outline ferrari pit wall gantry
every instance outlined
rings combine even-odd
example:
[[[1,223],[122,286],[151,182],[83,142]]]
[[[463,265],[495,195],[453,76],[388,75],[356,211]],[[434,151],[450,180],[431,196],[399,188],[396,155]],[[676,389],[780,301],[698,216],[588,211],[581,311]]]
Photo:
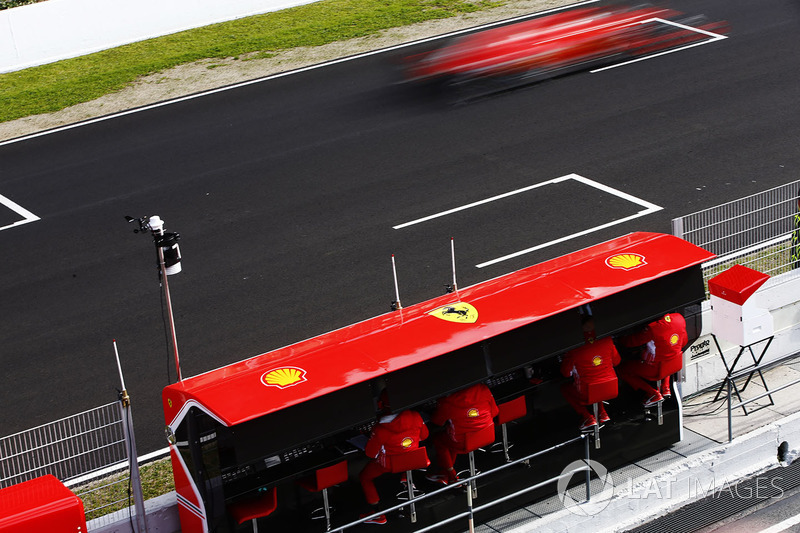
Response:
[[[365,505],[358,476],[368,459],[358,445],[375,423],[382,402],[388,401],[395,413],[411,408],[429,420],[439,398],[478,383],[487,384],[498,404],[524,397],[525,415],[506,428],[517,458],[578,437],[580,420],[561,394],[560,355],[585,343],[582,318],[591,312],[596,336],[616,338],[667,313],[678,312],[686,317],[690,343],[700,332],[699,303],[706,299],[701,266],[715,255],[676,237],[653,233],[634,233],[410,306],[169,385],[162,392],[182,530],[187,533],[238,531],[241,507],[251,505],[251,513],[267,531],[325,531],[325,522],[311,520],[312,509],[321,506],[322,495],[297,482],[344,462],[342,477],[323,495],[337,508],[332,520],[333,527],[357,520]],[[591,456],[610,469],[662,449],[681,439],[682,420],[678,393],[663,403],[663,424],[645,415],[640,395],[619,382],[619,395],[606,406],[612,421],[601,428],[602,446]],[[506,469],[478,480],[481,502],[501,497],[556,475],[569,463],[582,456],[581,449],[566,447],[527,468]],[[417,527],[428,526],[465,509],[462,492],[448,491],[439,498],[430,497],[417,505]],[[494,507],[491,513],[501,513],[556,491],[552,485]],[[399,488],[399,475],[385,475],[376,481],[388,508]],[[479,453],[475,459],[484,473],[505,461],[503,454]],[[390,519],[384,531],[409,531],[408,519]],[[438,489],[419,475],[413,478],[419,489],[429,493]],[[423,442],[435,464],[433,439]],[[457,469],[466,458],[459,455]]]

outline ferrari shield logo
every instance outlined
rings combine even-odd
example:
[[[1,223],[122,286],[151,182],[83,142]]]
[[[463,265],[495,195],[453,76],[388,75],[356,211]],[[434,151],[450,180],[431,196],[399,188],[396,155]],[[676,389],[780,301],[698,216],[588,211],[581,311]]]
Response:
[[[464,302],[459,302],[438,308],[428,313],[430,315],[446,321],[461,323],[475,323],[478,318],[478,313],[476,308],[469,304]]]

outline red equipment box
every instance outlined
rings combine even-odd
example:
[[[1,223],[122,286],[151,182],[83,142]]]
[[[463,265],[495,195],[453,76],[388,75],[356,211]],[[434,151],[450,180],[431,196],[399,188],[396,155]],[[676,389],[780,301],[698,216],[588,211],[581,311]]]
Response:
[[[83,502],[54,476],[47,475],[23,482],[0,490],[0,532],[5,533],[83,533],[87,532]]]

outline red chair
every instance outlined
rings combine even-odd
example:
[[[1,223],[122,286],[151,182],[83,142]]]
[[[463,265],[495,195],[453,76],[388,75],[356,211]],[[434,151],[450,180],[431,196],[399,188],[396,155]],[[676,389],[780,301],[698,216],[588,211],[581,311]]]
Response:
[[[300,486],[311,492],[322,492],[323,498],[323,502],[324,516],[326,520],[326,531],[331,530],[331,522],[330,518],[332,509],[329,504],[328,493],[328,488],[347,481],[348,475],[347,461],[344,460],[334,465],[316,470],[313,475],[301,479],[297,481]],[[322,516],[313,516],[321,509],[317,509],[312,515],[312,519],[322,518]]]
[[[508,423],[526,416],[527,411],[526,399],[524,395],[504,403],[498,404],[499,413],[497,417],[497,424],[501,426],[502,446],[502,450],[504,454],[506,462],[511,462],[509,454],[509,450],[512,445],[508,442],[507,430],[506,426]]]
[[[476,469],[474,456],[474,452],[479,449],[490,445],[495,442],[495,431],[494,424],[480,430],[470,433],[465,434],[465,439],[463,445],[458,452],[468,454],[469,460],[469,467],[470,477],[476,476]],[[472,497],[477,499],[477,482],[471,480]]]
[[[410,501],[411,517],[411,523],[416,522],[416,514],[414,500],[414,488],[412,476],[412,471],[426,468],[431,464],[424,446],[416,449],[397,454],[385,456],[386,462],[384,466],[388,468],[391,473],[405,473],[408,493],[408,500]]]
[[[277,507],[277,489],[273,487],[264,492],[260,493],[258,497],[239,501],[228,506],[228,511],[238,524],[242,524],[251,519],[254,533],[258,533],[257,519],[267,516],[274,512]]]
[[[613,399],[618,396],[618,380],[615,375],[613,378],[598,382],[590,382],[586,384],[586,390],[587,404],[592,404],[595,420],[599,420],[599,406],[601,402]],[[599,422],[594,428],[595,447],[600,449]]]

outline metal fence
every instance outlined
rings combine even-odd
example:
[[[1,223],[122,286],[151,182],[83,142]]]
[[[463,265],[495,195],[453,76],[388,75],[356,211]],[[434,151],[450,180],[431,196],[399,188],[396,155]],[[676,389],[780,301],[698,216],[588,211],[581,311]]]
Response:
[[[0,438],[0,489],[50,473],[72,488],[73,492],[81,498],[88,519],[94,518],[112,510],[129,505],[129,475],[127,471],[127,455],[121,406],[118,401],[85,412],[5,437]],[[120,471],[112,477],[91,483],[89,479],[115,470]],[[98,492],[116,495],[100,499],[96,496]]]
[[[798,202],[800,198],[800,180],[786,185],[672,220],[673,234],[716,254],[719,258],[704,264],[704,276],[707,280],[737,263],[773,276],[790,272],[800,267],[800,215]]]

